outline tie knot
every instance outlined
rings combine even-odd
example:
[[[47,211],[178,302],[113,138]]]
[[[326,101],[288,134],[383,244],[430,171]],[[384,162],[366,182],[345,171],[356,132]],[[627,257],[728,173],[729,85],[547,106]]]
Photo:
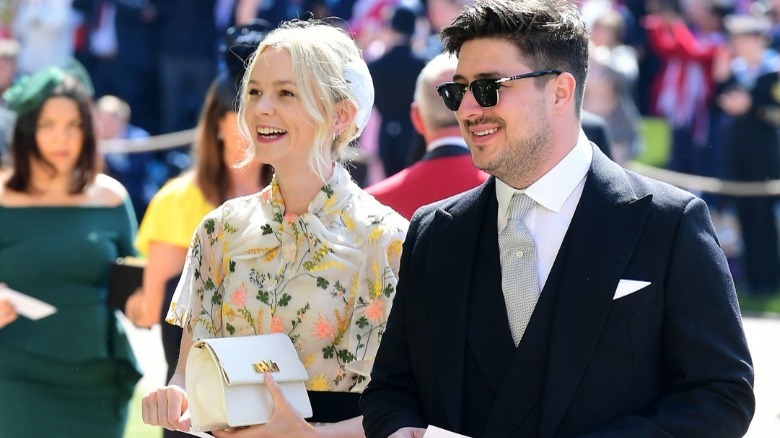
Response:
[[[507,218],[510,220],[523,220],[525,217],[531,210],[534,205],[535,201],[524,193],[515,193],[510,200]]]

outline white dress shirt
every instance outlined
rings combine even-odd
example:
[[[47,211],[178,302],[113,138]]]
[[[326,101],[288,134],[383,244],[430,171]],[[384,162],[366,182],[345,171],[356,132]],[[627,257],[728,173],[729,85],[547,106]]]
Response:
[[[593,153],[590,142],[581,130],[577,144],[566,156],[547,173],[525,190],[518,190],[496,178],[496,194],[498,202],[498,233],[506,226],[509,203],[514,193],[525,193],[537,203],[524,220],[534,239],[537,249],[537,266],[540,291],[543,289],[581,196],[587,174],[591,164]]]

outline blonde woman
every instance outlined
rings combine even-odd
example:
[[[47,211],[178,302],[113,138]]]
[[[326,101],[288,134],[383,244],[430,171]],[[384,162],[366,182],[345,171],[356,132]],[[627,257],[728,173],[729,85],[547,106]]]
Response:
[[[239,121],[256,157],[276,169],[271,185],[257,194],[232,200],[207,215],[192,239],[185,269],[172,302],[168,320],[185,328],[177,370],[169,384],[143,397],[143,421],[170,429],[189,430],[189,420],[183,416],[188,402],[184,382],[187,354],[193,342],[205,338],[281,332],[290,336],[309,374],[308,388],[315,415],[307,422],[287,404],[271,378],[267,382],[275,397],[275,413],[268,424],[229,431],[214,431],[214,436],[316,436],[363,437],[357,401],[379,343],[395,291],[400,253],[408,221],[358,188],[343,165],[350,143],[357,138],[367,121],[373,101],[373,86],[368,70],[354,41],[341,30],[318,21],[293,21],[271,32],[260,44],[244,78]]]

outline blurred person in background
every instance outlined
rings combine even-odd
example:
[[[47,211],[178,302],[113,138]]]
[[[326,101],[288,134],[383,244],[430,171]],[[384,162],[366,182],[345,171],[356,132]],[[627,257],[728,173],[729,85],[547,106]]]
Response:
[[[21,50],[18,59],[18,68],[21,73],[31,75],[48,66],[66,67],[74,56],[75,48],[75,35],[77,27],[83,18],[72,6],[72,0],[37,0],[33,1],[17,1],[13,17],[13,37],[19,41]]]
[[[387,50],[376,59],[368,63],[375,89],[375,104],[380,120],[378,143],[379,156],[383,165],[385,176],[391,176],[406,167],[409,161],[410,150],[417,135],[409,117],[409,107],[414,99],[415,83],[420,72],[425,65],[425,60],[412,51],[411,39],[415,32],[417,16],[413,10],[399,5],[393,10],[386,28],[387,35],[382,38],[387,44]]]
[[[607,9],[599,16],[595,18],[591,26],[590,42],[589,71],[583,105],[584,109],[604,118],[607,124],[611,143],[611,158],[619,164],[624,165],[641,152],[642,144],[639,134],[640,124],[640,115],[634,99],[635,84],[638,77],[638,62],[635,48],[622,43],[625,26],[622,14],[614,9]]]
[[[242,134],[253,141],[248,154],[274,166],[273,182],[257,194],[228,201],[205,217],[192,239],[185,268],[168,313],[168,321],[186,328],[176,371],[169,384],[145,395],[142,409],[145,422],[176,430],[190,430],[189,418],[182,418],[188,404],[184,381],[188,353],[193,342],[203,338],[242,336],[266,333],[283,333],[291,338],[308,373],[307,387],[315,416],[307,423],[277,392],[273,417],[267,424],[230,431],[213,431],[214,436],[311,436],[363,437],[358,401],[384,328],[397,281],[400,251],[408,222],[387,206],[383,206],[356,185],[343,165],[350,144],[363,130],[373,104],[372,80],[358,47],[345,31],[316,20],[287,22],[268,34],[257,50],[244,81],[239,116]],[[275,386],[270,373],[265,384]]]
[[[132,244],[136,229],[136,221],[128,194],[118,181],[98,172],[99,160],[87,85],[69,72],[53,66],[20,80],[4,94],[8,106],[18,114],[12,142],[13,166],[0,183],[0,281],[13,289],[53,305],[58,310],[53,315],[37,320],[18,318],[0,330],[0,437],[53,436],[118,438],[123,435],[130,399],[140,375],[132,350],[121,325],[107,305],[108,266],[118,257],[135,254]]]
[[[652,114],[663,117],[669,125],[671,132],[670,152],[667,167],[675,171],[699,175],[710,175],[712,171],[710,121],[710,110],[714,95],[713,63],[715,58],[726,42],[722,19],[729,9],[713,0],[658,0],[654,12],[644,17],[643,25],[647,33],[649,49],[660,59],[661,67],[653,79],[650,108]]]
[[[84,46],[79,55],[88,70],[93,81],[96,96],[113,95],[125,100],[132,110],[130,123],[152,133],[158,133],[160,117],[157,101],[156,69],[157,59],[155,33],[157,22],[157,11],[156,4],[161,0],[73,0],[73,7],[85,17],[84,29]]]
[[[105,164],[105,172],[120,181],[128,191],[135,210],[136,216],[140,221],[143,217],[150,200],[162,184],[165,173],[164,165],[158,161],[153,151],[137,152],[132,150],[131,143],[117,142],[109,142],[113,140],[123,140],[149,138],[149,133],[141,128],[130,124],[131,114],[131,109],[127,102],[116,96],[106,95],[98,99],[95,104],[95,122],[98,139],[106,145],[118,145],[124,149],[120,152],[106,152],[103,156]]]
[[[18,64],[17,60],[20,49],[18,41],[11,39],[0,39],[0,95],[6,91],[12,84],[18,75]],[[7,156],[12,133],[15,116],[14,112],[8,109],[4,99],[0,96],[0,167],[3,163],[3,156]]]
[[[445,106],[436,91],[436,85],[451,80],[457,65],[457,59],[449,55],[440,54],[427,63],[418,77],[409,115],[416,131],[423,137],[426,144],[426,151],[421,160],[382,181],[368,187],[366,191],[382,203],[394,209],[407,219],[411,219],[414,212],[422,205],[437,201],[478,186],[488,178],[488,174],[478,169],[473,165],[468,147],[461,135],[460,127],[454,113]]]
[[[723,155],[724,177],[729,180],[754,182],[780,179],[780,140],[778,134],[780,117],[780,57],[774,49],[768,47],[770,40],[769,34],[771,22],[767,17],[747,15],[732,15],[725,18],[734,58],[726,67],[731,67],[719,74],[717,103],[727,116],[723,127],[724,147]],[[745,276],[747,293],[758,296],[776,293],[780,276],[780,261],[776,209],[777,196],[742,196],[730,198],[736,210],[742,238],[741,266]]]

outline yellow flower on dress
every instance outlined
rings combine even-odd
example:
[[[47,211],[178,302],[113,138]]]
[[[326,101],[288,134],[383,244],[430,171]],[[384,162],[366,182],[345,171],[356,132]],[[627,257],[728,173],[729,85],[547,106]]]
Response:
[[[372,229],[369,234],[368,239],[370,243],[378,243],[380,239],[383,235],[383,231],[380,226],[379,228],[378,226]]]
[[[314,334],[318,339],[323,340],[332,341],[336,338],[337,332],[336,327],[329,321],[320,313],[314,329]]]
[[[311,391],[327,391],[331,388],[328,380],[323,374],[319,374],[309,379],[307,389]]]
[[[393,239],[390,243],[387,248],[388,258],[390,259],[395,258],[391,256],[399,257],[401,254],[403,245],[403,241],[397,239]]]

